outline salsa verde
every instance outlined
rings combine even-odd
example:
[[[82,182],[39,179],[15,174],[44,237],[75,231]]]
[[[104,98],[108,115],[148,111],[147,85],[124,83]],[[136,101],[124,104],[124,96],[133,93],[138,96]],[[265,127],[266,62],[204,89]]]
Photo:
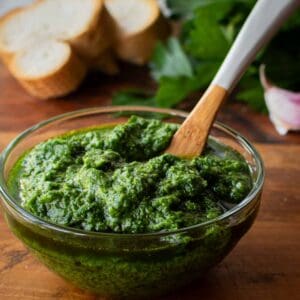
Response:
[[[111,127],[93,128],[52,138],[35,146],[21,157],[10,173],[9,184],[11,190],[20,200],[21,205],[29,212],[49,222],[90,231],[122,233],[145,233],[174,230],[193,225],[215,218],[223,213],[228,203],[232,205],[240,202],[249,192],[252,187],[251,176],[247,162],[235,151],[210,139],[204,154],[192,159],[186,159],[163,153],[179,125],[133,116],[126,123]]]

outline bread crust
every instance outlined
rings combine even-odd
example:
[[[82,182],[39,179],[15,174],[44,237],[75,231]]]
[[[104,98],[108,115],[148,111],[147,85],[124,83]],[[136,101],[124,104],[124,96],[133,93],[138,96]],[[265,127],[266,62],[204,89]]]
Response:
[[[111,41],[104,36],[107,34],[109,23],[109,16],[105,9],[103,0],[92,0],[94,6],[93,13],[86,27],[72,37],[61,40],[60,42],[64,42],[69,48],[69,55],[64,63],[45,76],[31,77],[25,76],[19,68],[17,62],[18,58],[26,51],[30,51],[30,48],[35,46],[43,42],[52,39],[46,35],[41,39],[36,40],[34,43],[29,43],[17,51],[8,51],[0,41],[0,57],[12,74],[29,93],[40,99],[45,99],[59,97],[68,94],[77,88],[87,73],[88,65],[92,64],[92,60],[97,58],[110,46]],[[38,0],[33,3],[25,7],[17,8],[11,11],[0,19],[0,27],[11,18],[15,18],[19,14],[25,12],[30,12],[30,10],[38,5],[42,5],[46,0]]]
[[[169,36],[171,29],[169,24],[164,17],[160,14],[156,20],[148,27],[144,30],[138,32],[132,35],[128,35],[120,36],[116,41],[113,46],[113,48],[118,58],[125,61],[133,63],[138,65],[142,65],[146,63],[150,60],[154,50],[157,40],[165,40]]]
[[[171,31],[171,27],[167,21],[160,12],[159,6],[156,0],[148,0],[147,3],[151,5],[152,14],[149,18],[147,23],[141,28],[138,31],[131,33],[126,32],[118,23],[118,20],[111,16],[114,22],[114,26],[115,38],[113,45],[113,49],[116,54],[116,56],[122,60],[132,63],[142,65],[148,62],[152,55],[154,48],[156,44],[157,40],[163,40],[167,38]]]
[[[73,91],[77,88],[84,78],[86,74],[87,70],[86,66],[76,54],[68,44],[64,44],[69,48],[69,52],[67,57],[65,61],[59,66],[50,73],[44,76],[38,77],[34,77],[26,76],[19,68],[17,62],[18,56],[23,54],[22,53],[18,54],[13,60],[10,65],[10,71],[16,78],[23,87],[31,94],[36,97],[40,99],[46,99],[64,96],[65,95]]]
[[[0,39],[0,58],[5,65],[9,65],[9,64],[15,53],[16,52],[10,51],[7,49],[5,49],[5,47],[1,42],[1,37]],[[0,18],[0,29],[3,24],[11,18],[12,18],[20,12],[27,8],[22,7],[18,7],[10,11]],[[32,5],[33,4],[29,5],[32,6]]]
[[[53,98],[65,95],[76,89],[82,81],[88,70],[100,70],[108,74],[116,74],[119,70],[115,57],[119,58],[125,61],[137,64],[144,64],[150,59],[157,40],[166,38],[170,32],[170,27],[167,21],[160,13],[159,7],[156,0],[147,0],[148,6],[150,2],[151,15],[148,16],[147,21],[141,29],[129,34],[120,27],[117,20],[112,17],[105,6],[105,2],[110,0],[92,0],[92,10],[88,20],[74,33],[70,37],[70,31],[62,38],[63,30],[41,31],[41,34],[36,35],[32,34],[33,38],[26,39],[23,46],[23,38],[19,41],[13,39],[13,43],[17,41],[18,49],[14,50],[9,49],[5,43],[5,35],[0,38],[0,58],[8,68],[12,74],[29,93],[38,98],[43,99]],[[17,62],[19,57],[23,55],[24,51],[36,50],[40,43],[53,40],[59,43],[63,43],[69,47],[69,55],[64,62],[56,66],[47,74],[33,77],[27,76]],[[2,27],[7,21],[17,17],[18,14],[24,13],[29,14],[31,10],[44,3],[51,0],[36,0],[35,2],[25,7],[17,8],[8,13],[0,19],[0,33]],[[32,27],[27,27],[28,29],[36,28],[36,24]],[[14,32],[19,27],[13,27]],[[30,36],[30,30],[25,33]],[[42,10],[44,15],[45,10]]]
[[[112,49],[108,49],[102,53],[97,57],[92,60],[89,65],[90,70],[100,71],[106,74],[111,75],[115,75],[119,73],[119,67]]]
[[[89,30],[85,32],[73,39],[65,40],[70,43],[74,49],[83,60],[87,62],[88,65],[93,63],[94,59],[96,59],[110,47],[113,41],[114,34],[112,32],[112,21],[111,17],[108,13],[104,5],[98,10],[97,16],[97,20],[91,24]]]

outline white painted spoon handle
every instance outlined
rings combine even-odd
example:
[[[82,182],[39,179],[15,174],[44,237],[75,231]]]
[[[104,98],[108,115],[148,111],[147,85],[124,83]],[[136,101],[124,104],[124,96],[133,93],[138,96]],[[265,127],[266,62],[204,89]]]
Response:
[[[212,85],[218,85],[230,92],[235,86],[247,68],[254,59],[258,51],[267,43],[282,24],[300,4],[300,0],[258,0],[255,6],[243,26],[232,46],[223,63],[212,82]]]

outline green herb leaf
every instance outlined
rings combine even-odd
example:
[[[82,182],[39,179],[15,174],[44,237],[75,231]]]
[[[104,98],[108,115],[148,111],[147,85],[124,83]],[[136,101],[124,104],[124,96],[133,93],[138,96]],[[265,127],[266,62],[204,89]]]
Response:
[[[199,89],[199,84],[196,77],[188,78],[190,77],[179,77],[175,78],[169,77],[162,77],[159,82],[159,87],[157,93],[155,97],[157,106],[162,107],[172,107],[179,103],[185,98],[193,91]]]
[[[223,60],[229,49],[230,45],[229,41],[222,28],[218,23],[218,21],[214,11],[211,6],[201,8],[197,9],[195,13],[195,17],[188,23],[188,29],[184,31],[183,41],[184,47],[189,55],[199,60]]]
[[[173,107],[194,91],[206,88],[213,78],[241,27],[256,1],[249,0],[165,0],[172,15],[182,18],[183,24],[180,38],[170,38],[166,45],[159,43],[156,48],[150,66],[152,75],[158,84],[158,89],[155,95],[133,91],[120,93],[113,98],[113,103],[120,105],[148,105],[164,107]],[[300,42],[299,35],[300,13],[296,12],[286,23],[271,43],[258,54],[256,60],[250,67],[238,86],[238,92],[235,99],[244,102],[256,110],[266,113],[266,108],[263,97],[263,92],[258,77],[258,66],[262,63],[266,64],[268,77],[284,88],[298,90],[300,83]]]
[[[258,76],[253,76],[251,73],[247,73],[242,79],[240,83],[240,90],[236,96],[236,100],[247,103],[250,107],[257,111],[264,113],[267,113],[267,108],[264,99],[264,94],[263,89],[259,81]]]
[[[155,99],[152,94],[146,92],[142,90],[136,89],[129,89],[129,90],[117,92],[117,93],[113,95],[112,100],[112,104],[115,105],[132,105],[151,106],[156,106]]]
[[[277,84],[284,88],[294,90],[298,90],[300,85],[300,39],[298,38],[300,35],[300,27],[295,27],[287,32],[285,31],[279,33],[271,42],[262,56],[260,60],[266,67],[268,77]],[[300,13],[298,13],[299,18],[300,20]]]
[[[197,63],[197,65],[195,65],[195,72],[197,77],[198,87],[200,88],[204,88],[208,86],[212,80],[214,76],[218,70],[220,65],[221,65],[221,61],[215,60],[217,61],[202,61]]]
[[[209,5],[215,5],[218,7],[212,7],[212,8],[215,12],[219,19],[220,18],[227,13],[226,8],[230,8],[229,4],[230,5],[235,2],[242,1],[248,1],[246,0],[184,0],[186,1],[178,0],[166,0],[166,3],[170,11],[172,16],[184,18],[191,17],[196,9],[200,7],[205,7]],[[222,7],[218,6],[220,5],[225,5]]]
[[[151,72],[153,77],[158,80],[162,77],[177,77],[182,76],[193,77],[193,72],[192,67],[188,58],[182,48],[177,38],[170,38],[165,46],[160,42],[157,45],[152,59],[150,63]]]

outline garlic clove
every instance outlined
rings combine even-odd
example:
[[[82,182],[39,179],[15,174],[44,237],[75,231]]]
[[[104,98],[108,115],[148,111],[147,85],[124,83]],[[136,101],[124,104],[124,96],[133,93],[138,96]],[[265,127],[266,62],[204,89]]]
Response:
[[[291,130],[300,130],[300,93],[293,92],[285,89],[280,88],[272,84],[266,77],[265,70],[265,66],[261,64],[260,69],[260,80],[262,85],[264,89],[264,95],[266,104],[269,111],[269,116],[271,121],[274,125],[279,134],[284,135]]]

